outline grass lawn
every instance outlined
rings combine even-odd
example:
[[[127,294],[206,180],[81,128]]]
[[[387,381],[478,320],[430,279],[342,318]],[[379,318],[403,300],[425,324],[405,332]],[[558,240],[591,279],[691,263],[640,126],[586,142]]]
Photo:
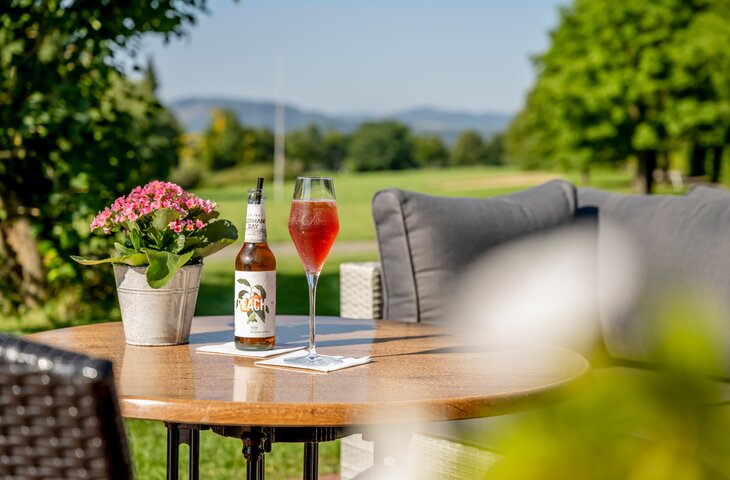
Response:
[[[522,172],[506,167],[474,167],[457,169],[334,175],[341,225],[337,243],[375,240],[375,233],[370,210],[370,203],[375,192],[382,188],[395,187],[436,195],[486,197],[512,192],[542,183],[551,178],[565,178],[577,184],[579,175],[564,175],[542,172]],[[239,243],[228,248],[228,252],[206,259],[196,311],[196,315],[231,315],[233,308],[233,256],[239,247]],[[160,422],[128,421],[134,463],[138,479],[165,479],[166,437],[164,426]],[[245,473],[245,461],[240,452],[242,444],[238,440],[220,437],[210,432],[201,432],[201,477],[219,479],[242,478]],[[281,314],[306,314],[308,310],[306,281],[299,260],[289,247],[277,254],[277,311]],[[366,241],[365,246],[332,255],[325,266],[318,289],[317,313],[324,315],[337,315],[339,311],[339,264],[343,262],[377,260],[377,250]],[[245,217],[246,190],[253,185],[236,185],[196,189],[198,195],[218,201],[222,217],[236,222],[242,236]],[[266,478],[277,479],[301,478],[302,445],[276,444],[266,464]],[[285,199],[274,199],[268,182],[267,214],[269,241],[274,244],[290,245],[287,222],[293,182],[288,182],[285,187]],[[593,172],[591,186],[619,192],[630,192],[631,174],[623,171]],[[25,333],[58,326],[35,316],[31,322],[26,318],[0,318],[0,331]],[[325,474],[339,471],[339,442],[323,443],[320,449],[320,473]],[[186,462],[186,455],[181,454],[181,469]]]
[[[467,167],[439,170],[428,169],[409,171],[334,174],[322,173],[334,177],[341,227],[337,242],[356,240],[371,240],[376,238],[370,210],[373,196],[380,189],[393,187],[435,195],[481,197],[489,197],[516,191],[540,184],[553,178],[563,178],[578,185],[580,175],[555,172],[523,172],[511,167]],[[202,197],[217,200],[222,218],[231,219],[242,232],[245,217],[246,191],[255,185],[241,185],[237,184],[221,187],[199,188],[194,191]],[[289,209],[293,188],[293,181],[285,182],[283,199],[274,198],[270,178],[265,186],[267,193],[267,218],[269,241],[273,243],[290,242],[287,227]],[[595,170],[591,175],[589,186],[629,194],[632,190],[632,173],[624,170]],[[657,193],[670,193],[670,188],[657,184]]]
[[[166,476],[166,429],[161,422],[130,420],[127,424],[132,451],[136,477],[145,480],[164,480]],[[242,453],[242,443],[238,439],[222,437],[209,431],[202,431],[200,435],[200,479],[230,480],[245,478],[246,463]],[[266,478],[273,480],[288,480],[302,478],[303,444],[274,443],[271,452],[266,454]],[[320,444],[320,459],[319,466],[321,475],[339,472],[339,442],[325,442]],[[180,478],[188,478],[188,448],[183,446],[180,450]]]
[[[539,172],[525,173],[502,167],[476,167],[442,170],[419,170],[415,171],[333,174],[341,226],[337,242],[375,239],[370,207],[373,195],[380,189],[394,187],[438,195],[465,196],[491,196],[521,189],[558,176]],[[202,197],[217,200],[222,218],[233,220],[241,232],[245,221],[246,190],[254,185],[231,185],[226,187],[201,188],[194,191]],[[293,187],[293,181],[285,183],[283,199],[274,199],[270,182],[267,178],[267,197],[266,204],[269,241],[273,243],[290,242],[287,225]]]

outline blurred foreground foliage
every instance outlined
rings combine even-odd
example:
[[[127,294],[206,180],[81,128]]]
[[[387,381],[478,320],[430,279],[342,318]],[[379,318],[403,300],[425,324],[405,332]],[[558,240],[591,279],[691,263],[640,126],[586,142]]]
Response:
[[[123,2],[101,2],[10,0],[0,10],[0,259],[0,315],[26,315],[40,305],[56,315],[69,318],[87,315],[113,297],[108,291],[113,282],[103,280],[106,270],[82,268],[69,261],[69,254],[94,255],[108,244],[88,231],[88,223],[95,213],[123,192],[151,178],[164,178],[177,160],[179,127],[155,97],[156,80],[149,65],[142,80],[132,82],[125,74],[125,65],[140,69],[136,55],[142,33],[159,32],[166,40],[183,35],[185,26],[194,22],[194,14],[205,10],[205,0],[134,0]]]
[[[580,395],[562,404],[524,415],[505,431],[498,448],[502,458],[487,472],[474,472],[473,478],[484,478],[492,480],[583,479],[613,480],[626,479],[656,480],[663,479],[697,480],[730,478],[730,398],[728,394],[728,368],[727,335],[720,318],[707,318],[707,304],[692,298],[668,302],[657,325],[651,364],[634,363],[595,369],[593,379]]]

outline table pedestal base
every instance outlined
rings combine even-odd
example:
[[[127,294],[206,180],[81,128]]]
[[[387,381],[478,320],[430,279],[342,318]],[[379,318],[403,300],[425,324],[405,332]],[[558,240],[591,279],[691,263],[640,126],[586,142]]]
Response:
[[[316,480],[318,476],[318,448],[320,442],[332,441],[355,433],[352,428],[332,427],[298,427],[226,426],[210,426],[212,431],[223,436],[241,439],[243,444],[243,454],[247,461],[247,480],[264,480],[264,463],[265,453],[271,452],[271,444],[275,442],[304,443],[303,476],[304,480]]]
[[[205,425],[198,425],[171,423],[166,422],[167,432],[167,480],[178,480],[179,447],[183,444],[188,444],[190,453],[189,456],[189,480],[199,480],[199,436],[200,430],[207,430],[209,427]]]

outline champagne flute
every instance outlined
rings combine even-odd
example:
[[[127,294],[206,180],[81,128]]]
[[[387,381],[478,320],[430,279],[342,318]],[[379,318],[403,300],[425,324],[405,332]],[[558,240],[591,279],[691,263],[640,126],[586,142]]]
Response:
[[[339,225],[333,179],[324,177],[298,177],[296,181],[288,225],[289,232],[304,267],[309,288],[309,307],[310,317],[309,348],[308,355],[286,359],[287,363],[299,365],[333,365],[343,362],[337,357],[318,355],[315,346],[315,309],[317,284],[321,271],[339,230]]]

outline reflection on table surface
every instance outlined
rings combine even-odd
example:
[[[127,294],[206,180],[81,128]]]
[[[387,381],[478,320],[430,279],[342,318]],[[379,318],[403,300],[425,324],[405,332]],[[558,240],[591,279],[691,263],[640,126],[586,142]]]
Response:
[[[581,380],[589,370],[587,362],[579,355],[559,347],[489,347],[477,345],[438,326],[398,322],[318,317],[317,329],[318,351],[325,354],[374,357],[372,363],[326,374],[255,366],[256,359],[194,352],[200,345],[232,341],[233,335],[232,316],[197,317],[194,321],[189,345],[165,347],[126,346],[121,323],[96,324],[44,332],[29,337],[34,340],[110,359],[114,364],[122,412],[125,416],[183,422],[285,425],[337,425],[417,420],[444,420],[497,414],[518,407],[521,403]],[[282,316],[277,319],[277,344],[306,346],[308,341],[308,319],[303,316]]]

